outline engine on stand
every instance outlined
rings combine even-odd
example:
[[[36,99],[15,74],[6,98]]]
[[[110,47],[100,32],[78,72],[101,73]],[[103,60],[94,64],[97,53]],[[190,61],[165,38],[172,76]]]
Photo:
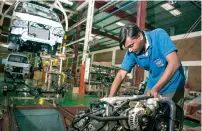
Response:
[[[182,122],[180,121],[181,118],[178,116],[179,119],[176,118],[176,111],[181,109],[171,100],[167,98],[153,98],[149,96],[144,96],[140,95],[142,96],[122,97],[104,98],[91,104],[87,110],[80,112],[76,115],[68,131],[76,131],[74,130],[81,131],[182,131]]]

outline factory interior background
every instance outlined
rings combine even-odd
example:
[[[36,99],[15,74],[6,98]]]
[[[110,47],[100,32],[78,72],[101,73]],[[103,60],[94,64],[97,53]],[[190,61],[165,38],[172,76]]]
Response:
[[[0,2],[0,57],[1,61],[0,68],[0,131],[88,131],[123,131],[127,130],[136,131],[147,131],[148,129],[152,131],[173,131],[172,126],[172,119],[166,118],[158,119],[151,113],[157,113],[161,104],[153,110],[145,106],[145,100],[134,97],[143,95],[146,88],[149,75],[149,71],[144,70],[137,64],[122,82],[115,98],[107,99],[105,104],[101,99],[109,96],[110,90],[115,77],[121,68],[122,61],[128,49],[121,50],[119,46],[121,28],[130,24],[136,24],[143,31],[150,31],[161,28],[166,31],[172,41],[178,50],[177,54],[184,70],[185,77],[184,96],[183,121],[174,120],[176,130],[181,131],[201,131],[201,0],[188,1],[168,0],[149,1],[123,0],[54,0],[50,1],[42,0],[37,0],[33,1],[29,0],[5,0]],[[98,114],[92,113],[99,108]],[[148,126],[154,121],[152,128]],[[140,105],[135,102],[140,101]]]

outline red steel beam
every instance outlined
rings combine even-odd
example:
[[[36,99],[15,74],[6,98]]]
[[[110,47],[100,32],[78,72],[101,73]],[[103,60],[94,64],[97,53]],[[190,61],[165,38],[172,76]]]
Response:
[[[101,31],[97,29],[92,28],[92,33],[95,34],[110,38],[111,39],[117,41],[119,41],[119,38],[113,35],[111,35],[107,33]],[[71,23],[71,25],[74,25],[76,22],[72,20],[69,20],[69,23]],[[84,30],[85,29],[85,25],[81,25],[81,30]],[[67,39],[72,41],[73,40],[71,36],[72,36],[72,35],[68,37],[69,38]]]
[[[146,5],[147,7],[146,2],[146,0],[144,1],[138,1],[137,6],[137,20],[136,22],[138,27],[143,30],[145,29],[145,25],[146,13]],[[144,77],[144,71],[140,66],[136,65],[134,69],[135,69],[135,87],[139,87],[139,85],[143,79]]]
[[[129,15],[124,11],[120,11],[122,10],[119,11],[115,13],[114,12],[114,16],[116,16],[120,18],[125,17],[123,16]],[[108,3],[104,1],[96,1],[95,3],[95,7],[98,8],[102,7],[104,5]],[[117,10],[118,8],[114,6],[110,6],[109,8],[104,11],[110,13],[113,11]],[[130,16],[131,17],[124,18],[124,19],[134,23],[135,21],[136,23],[136,17]]]
[[[73,61],[72,70],[71,74],[74,79],[74,87],[76,85],[77,81],[76,75],[77,73],[76,74],[77,65],[78,55],[78,51],[79,45],[78,44],[80,43],[76,43],[72,46],[74,46],[74,56]],[[78,40],[80,36],[81,29],[81,25],[78,25],[76,28],[76,40]],[[80,21],[82,17],[82,10],[80,11],[78,11],[78,15],[77,20]],[[82,1],[80,1],[79,0],[78,5],[81,5],[82,3]]]
[[[99,35],[110,38],[111,39],[117,41],[119,41],[119,38],[115,36],[105,33],[96,29],[93,29],[92,27],[92,33],[95,34]]]

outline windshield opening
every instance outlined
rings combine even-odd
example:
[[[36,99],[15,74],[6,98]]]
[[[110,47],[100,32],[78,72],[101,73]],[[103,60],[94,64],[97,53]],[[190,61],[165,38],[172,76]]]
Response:
[[[60,21],[56,13],[51,10],[48,9],[48,8],[38,5],[26,2],[20,2],[15,10],[17,12],[26,13],[30,13],[28,14],[39,16],[45,18],[50,19],[54,21],[58,22]]]
[[[24,63],[28,64],[28,60],[27,57],[16,55],[10,55],[8,59],[9,62],[13,62]]]

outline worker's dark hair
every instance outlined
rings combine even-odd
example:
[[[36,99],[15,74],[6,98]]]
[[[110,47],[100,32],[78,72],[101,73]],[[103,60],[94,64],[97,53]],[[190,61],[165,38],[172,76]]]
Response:
[[[138,37],[138,33],[141,32],[142,32],[138,26],[134,24],[128,24],[130,25],[125,25],[125,26],[121,28],[120,33],[120,49],[123,50],[123,46],[125,46],[125,42],[127,37],[136,38]]]

